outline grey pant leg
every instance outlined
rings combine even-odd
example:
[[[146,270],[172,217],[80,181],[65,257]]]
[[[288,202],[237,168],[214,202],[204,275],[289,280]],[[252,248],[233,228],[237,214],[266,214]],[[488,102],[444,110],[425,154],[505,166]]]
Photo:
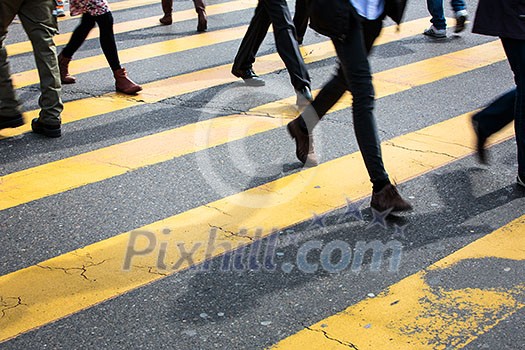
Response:
[[[3,43],[6,35],[0,37],[0,116],[14,116],[21,113],[20,105],[16,97],[15,91],[12,82],[9,70],[9,64],[7,60],[7,53]]]
[[[0,116],[14,116],[20,113],[20,105],[17,99],[10,75],[9,64],[7,60],[7,53],[4,44],[7,32],[7,28],[15,16],[17,11],[17,2],[15,1],[0,0]]]
[[[56,48],[52,37],[58,32],[52,14],[52,10],[55,4],[50,0],[25,0],[22,5],[18,14],[25,30],[32,44],[35,59],[40,79],[40,83],[41,95],[39,101],[39,105],[41,109],[39,121],[44,124],[51,125],[56,125],[61,123],[60,115],[63,109],[63,105],[60,97],[61,91],[61,85]]]

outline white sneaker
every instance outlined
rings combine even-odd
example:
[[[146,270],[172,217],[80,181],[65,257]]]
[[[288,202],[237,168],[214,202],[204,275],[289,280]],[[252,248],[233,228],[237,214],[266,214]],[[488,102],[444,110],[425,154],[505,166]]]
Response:
[[[466,23],[468,16],[468,14],[466,10],[462,10],[455,13],[456,22],[456,26],[454,32],[457,33],[462,32],[466,27]]]
[[[524,179],[520,178],[520,176],[518,175],[516,180],[518,185],[525,187],[525,177]]]
[[[430,27],[423,32],[423,34],[434,38],[445,38],[446,36],[446,29],[438,29],[433,25],[430,26]]]

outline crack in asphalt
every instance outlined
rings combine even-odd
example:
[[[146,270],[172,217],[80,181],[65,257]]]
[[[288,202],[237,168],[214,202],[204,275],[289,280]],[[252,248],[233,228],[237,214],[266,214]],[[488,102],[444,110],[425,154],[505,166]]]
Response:
[[[228,234],[232,236],[237,235],[234,232],[226,230],[221,227],[210,224],[208,224],[211,229],[216,229]]]
[[[37,267],[48,270],[52,271],[57,270],[62,271],[67,274],[71,274],[70,271],[81,271],[80,276],[81,276],[85,279],[92,282],[97,281],[91,279],[86,276],[86,274],[89,268],[93,267],[98,266],[106,262],[108,260],[104,260],[98,263],[90,263],[86,265],[82,265],[82,267],[63,268],[59,267],[53,267],[36,264]]]
[[[221,213],[222,214],[232,217],[233,217],[232,215],[216,207],[209,205],[202,205],[205,207],[211,209],[213,209]]]
[[[281,194],[277,192],[276,192],[271,189],[266,188],[266,186],[262,186],[258,187],[258,189],[272,194]]]
[[[157,269],[157,267],[145,266],[133,265],[133,267],[141,269],[148,269],[148,273],[156,275],[164,276],[165,277],[169,276],[169,274],[167,273],[162,273],[157,270],[158,271],[154,271],[154,269]]]
[[[317,330],[310,328],[312,327],[305,326],[303,325],[305,329],[309,330],[310,331],[320,333],[324,335],[324,337],[331,341],[337,342],[338,343],[351,349],[358,350],[359,350],[354,344],[350,343],[346,343],[330,336],[329,336],[327,332],[323,330]]]
[[[475,150],[474,146],[467,146],[463,144],[452,142],[446,141],[439,138],[431,134],[427,134],[422,132],[415,131],[414,134],[423,136],[435,139],[436,140],[449,144],[458,146],[471,150]]]
[[[236,233],[232,231],[227,230],[221,227],[209,224],[208,224],[211,229],[216,229],[221,231],[229,235],[229,237],[232,237],[245,238],[253,242],[254,240],[253,238],[247,235],[242,235],[242,233],[247,233],[247,230],[243,229],[238,233]]]
[[[401,149],[402,149],[415,152],[432,154],[443,155],[451,158],[456,160],[461,159],[457,157],[446,153],[433,151],[429,150],[423,150],[415,149],[403,146],[401,146],[389,141],[388,141],[384,143],[387,145],[388,145]]]
[[[103,162],[109,165],[114,166],[116,167],[125,169],[129,171],[133,171],[137,169],[130,167],[115,163],[111,162]]]
[[[6,311],[16,308],[22,305],[27,305],[22,303],[22,301],[21,297],[7,297],[5,300],[4,297],[0,296],[0,319],[6,316]],[[7,303],[6,299],[16,299],[16,304],[15,304],[11,306]]]

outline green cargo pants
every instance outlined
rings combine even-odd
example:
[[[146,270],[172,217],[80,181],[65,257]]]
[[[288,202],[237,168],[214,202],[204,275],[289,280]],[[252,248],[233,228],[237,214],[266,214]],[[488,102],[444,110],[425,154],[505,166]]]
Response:
[[[16,97],[9,70],[9,65],[7,61],[7,54],[4,44],[8,27],[17,14],[32,44],[34,55],[40,79],[40,85],[41,95],[39,99],[40,112],[39,121],[44,124],[51,125],[56,125],[61,123],[60,115],[63,109],[61,98],[61,86],[56,49],[53,38],[57,31],[55,20],[52,15],[54,0],[0,0],[0,116],[14,116],[20,112],[20,104]]]

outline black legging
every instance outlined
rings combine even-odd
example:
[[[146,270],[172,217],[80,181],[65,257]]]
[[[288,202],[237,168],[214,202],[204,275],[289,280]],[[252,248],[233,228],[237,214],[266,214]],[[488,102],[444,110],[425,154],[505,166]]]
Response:
[[[114,36],[113,27],[113,18],[111,12],[108,12],[98,16],[93,16],[86,13],[82,15],[81,22],[75,29],[68,43],[62,52],[63,56],[70,58],[72,58],[74,54],[80,47],[85,40],[89,33],[97,23],[100,32],[99,39],[102,50],[110,66],[113,71],[117,70],[121,68]]]

